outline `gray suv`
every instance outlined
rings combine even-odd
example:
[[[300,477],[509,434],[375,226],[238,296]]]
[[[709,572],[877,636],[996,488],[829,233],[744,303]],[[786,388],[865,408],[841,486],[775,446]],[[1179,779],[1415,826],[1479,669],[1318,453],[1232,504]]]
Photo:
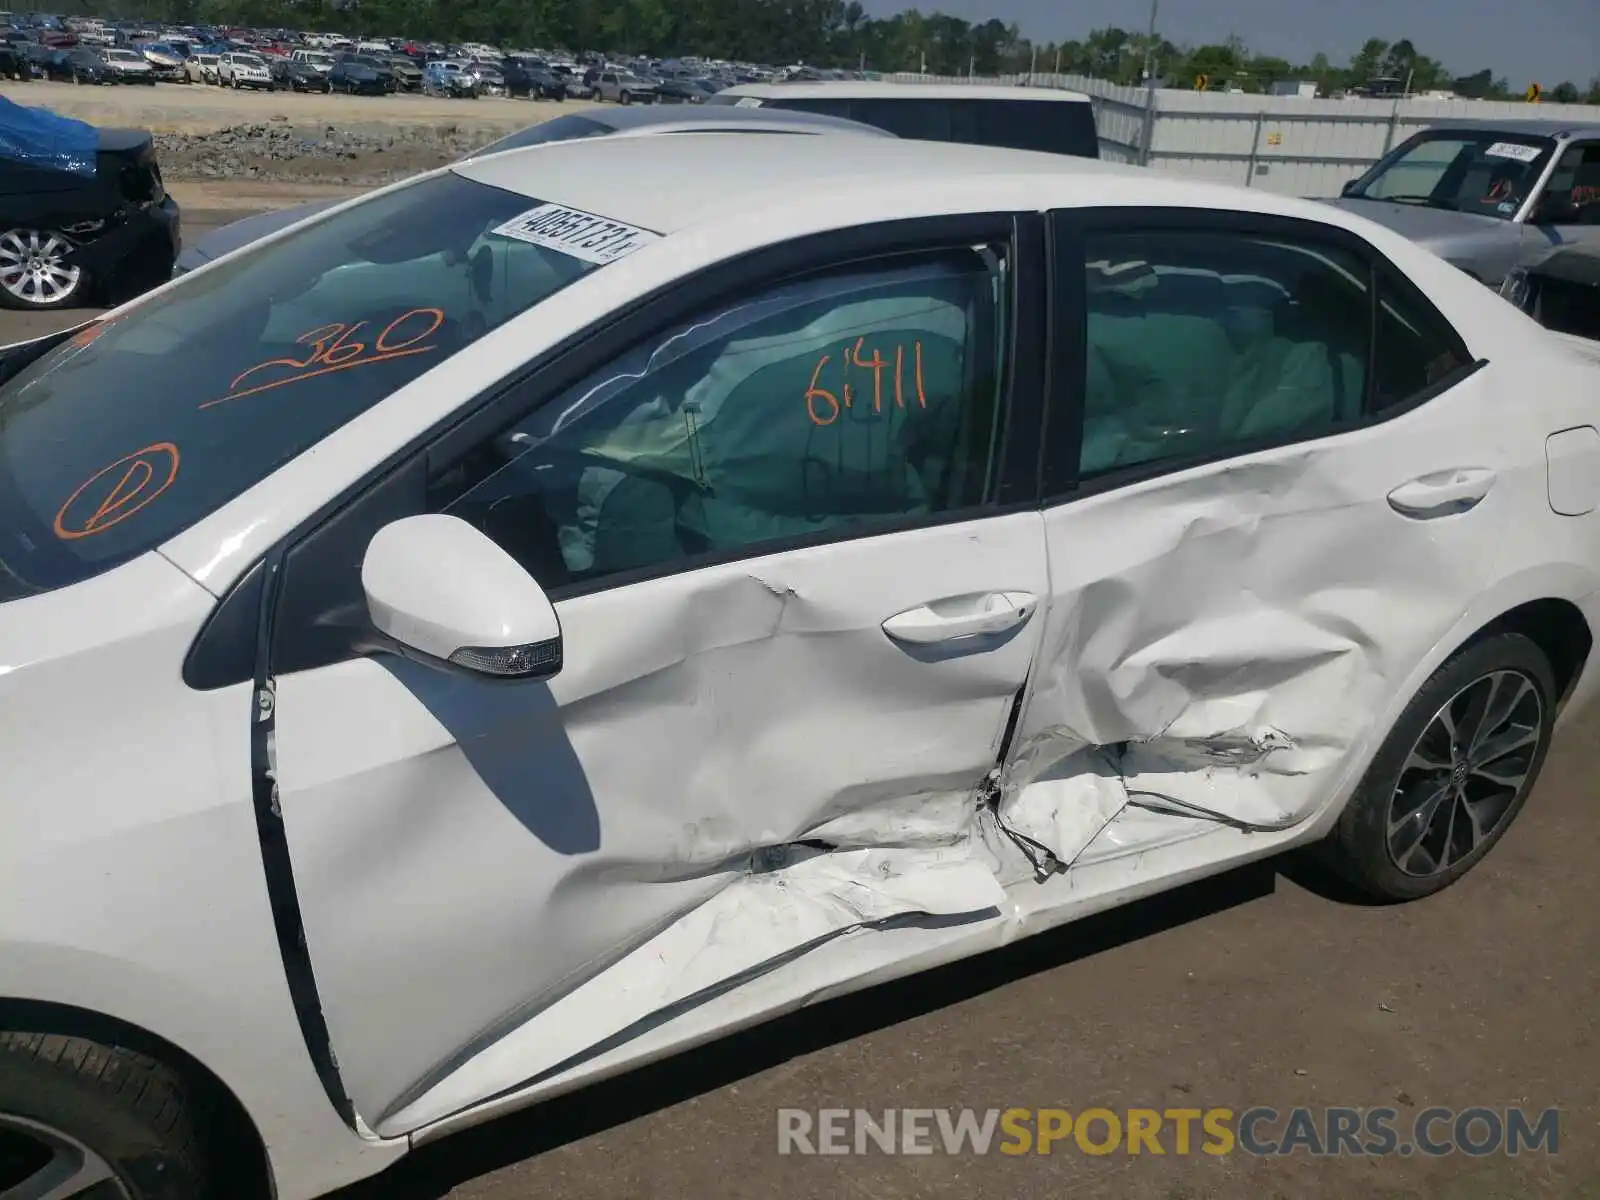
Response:
[[[597,101],[608,101],[625,104],[637,101],[648,103],[656,100],[658,87],[657,83],[625,71],[608,69],[601,72],[595,82],[592,98]]]
[[[1543,257],[1554,247],[1570,245],[1600,246],[1600,124],[1580,127],[1550,120],[1445,123],[1412,136],[1347,187],[1333,204],[1380,223],[1435,252],[1488,286],[1498,288],[1512,269]]]

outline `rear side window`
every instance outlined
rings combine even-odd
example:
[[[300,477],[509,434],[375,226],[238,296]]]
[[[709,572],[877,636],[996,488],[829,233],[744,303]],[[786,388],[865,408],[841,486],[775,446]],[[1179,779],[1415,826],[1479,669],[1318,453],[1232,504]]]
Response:
[[[1470,356],[1456,333],[1431,306],[1424,305],[1388,277],[1380,276],[1374,350],[1374,386],[1369,408],[1377,413],[1405,402],[1440,383],[1471,362]]]
[[[1086,339],[1085,418],[1079,473],[1086,476],[1161,460],[1212,457],[1256,444],[1318,436],[1362,416],[1371,308],[1366,263],[1335,247],[1234,234],[1188,232],[1107,234],[1086,243]]]
[[[1009,100],[1005,101],[965,101],[952,104],[952,141],[1092,158],[1099,158],[1099,144],[1092,108],[1088,103],[1038,100]]]
[[[851,119],[881,128],[901,138],[952,142],[1028,150],[1098,159],[1099,144],[1091,105],[1080,102],[1020,99],[1013,100],[905,98],[838,99],[782,98],[764,101],[762,106],[792,109]]]

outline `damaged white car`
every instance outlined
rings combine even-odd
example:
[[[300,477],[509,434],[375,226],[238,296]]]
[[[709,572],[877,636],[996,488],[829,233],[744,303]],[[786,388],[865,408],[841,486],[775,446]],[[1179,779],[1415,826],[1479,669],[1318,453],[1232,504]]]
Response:
[[[1089,162],[965,146],[720,133],[556,144],[474,160],[324,212],[204,267],[83,328],[9,350],[0,384],[0,774],[7,901],[0,927],[0,1191],[167,1200],[216,1195],[239,1169],[299,1200],[375,1172],[413,1146],[786,1010],[974,953],[1242,862],[1313,841],[1366,890],[1396,900],[1438,891],[1488,853],[1527,799],[1558,719],[1596,691],[1591,632],[1600,617],[1600,371],[1441,260],[1350,212]]]

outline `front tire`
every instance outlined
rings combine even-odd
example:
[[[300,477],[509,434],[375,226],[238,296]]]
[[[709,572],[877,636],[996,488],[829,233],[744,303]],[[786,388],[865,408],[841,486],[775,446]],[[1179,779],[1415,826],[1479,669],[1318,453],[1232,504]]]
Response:
[[[1542,769],[1553,728],[1557,690],[1548,657],[1530,638],[1508,632],[1485,639],[1457,653],[1430,677],[1400,716],[1351,799],[1324,849],[1329,865],[1360,890],[1381,901],[1405,901],[1437,893],[1459,879],[1488,854],[1520,812]]]
[[[39,311],[70,307],[87,292],[88,276],[82,267],[67,266],[63,261],[74,247],[60,232],[27,228],[12,228],[0,233],[0,305],[15,309]]]
[[[155,1060],[126,1049],[58,1035],[0,1032],[0,1195],[94,1197],[98,1200],[189,1200],[215,1195],[183,1080]]]

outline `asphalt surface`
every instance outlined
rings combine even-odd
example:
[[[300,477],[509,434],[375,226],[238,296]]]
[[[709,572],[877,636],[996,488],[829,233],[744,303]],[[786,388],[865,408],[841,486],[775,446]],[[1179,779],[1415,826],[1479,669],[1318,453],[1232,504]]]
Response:
[[[751,1200],[1012,1200],[1025,1195],[1082,1200],[1199,1200],[1203,1197],[1521,1199],[1533,1196],[1600,1199],[1600,823],[1594,769],[1600,762],[1600,712],[1588,712],[1556,742],[1536,794],[1496,851],[1456,887],[1426,901],[1391,908],[1361,905],[1296,857],[1231,874],[929,975],[837,1001],[421,1150],[391,1172],[338,1195],[337,1200],[479,1200],[747,1197]],[[1427,1107],[1561,1110],[1557,1153],[1317,1158],[1173,1153],[1095,1156],[1066,1141],[1044,1155],[781,1156],[776,1146],[779,1108],[1155,1108],[1244,1109],[1254,1106],[1393,1106],[1404,1124]],[[44,317],[0,313],[0,342],[14,341],[84,319],[81,311]],[[184,213],[188,236],[240,214]]]

